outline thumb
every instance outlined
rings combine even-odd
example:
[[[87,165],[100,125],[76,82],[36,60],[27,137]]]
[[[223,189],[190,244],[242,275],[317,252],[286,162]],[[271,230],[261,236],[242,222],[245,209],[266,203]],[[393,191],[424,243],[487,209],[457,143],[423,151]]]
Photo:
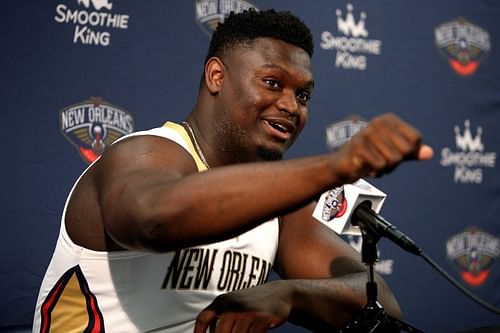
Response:
[[[194,333],[206,333],[206,332],[210,325],[216,322],[217,320],[217,315],[216,311],[206,308],[206,309],[200,312],[196,319],[194,331]]]
[[[417,160],[430,160],[433,156],[434,153],[432,147],[424,144],[422,145],[421,145],[417,153]]]

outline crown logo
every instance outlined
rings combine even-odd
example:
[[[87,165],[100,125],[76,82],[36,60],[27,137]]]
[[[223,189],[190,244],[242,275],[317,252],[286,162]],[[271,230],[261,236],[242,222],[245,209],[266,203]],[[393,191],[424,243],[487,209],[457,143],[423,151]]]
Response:
[[[353,9],[353,5],[348,2],[347,6],[347,12],[344,20],[342,16],[342,11],[339,9],[336,10],[337,22],[338,31],[342,33],[347,36],[351,35],[354,37],[368,37],[368,32],[365,28],[365,21],[367,16],[365,12],[361,12],[359,21],[356,24],[353,12],[352,14]]]
[[[87,8],[89,8],[91,3],[97,12],[98,11],[102,8],[107,8],[105,9],[111,10],[112,8],[112,3],[111,3],[107,0],[77,0],[77,2],[80,6],[82,4]]]
[[[481,141],[482,127],[477,127],[476,135],[473,139],[470,127],[470,122],[467,118],[464,122],[464,131],[462,135],[458,126],[454,127],[455,134],[456,146],[463,151],[470,151],[472,152],[477,151],[481,152],[484,150],[484,146]]]

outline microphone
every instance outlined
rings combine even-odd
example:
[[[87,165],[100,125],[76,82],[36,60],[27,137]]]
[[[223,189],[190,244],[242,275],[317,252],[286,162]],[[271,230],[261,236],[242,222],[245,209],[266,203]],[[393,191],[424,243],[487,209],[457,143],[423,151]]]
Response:
[[[315,218],[338,234],[357,235],[362,235],[362,230],[371,232],[380,237],[385,237],[389,239],[405,250],[417,255],[420,255],[422,251],[411,239],[378,214],[386,198],[386,194],[364,180],[360,179],[354,183],[335,188],[325,192],[320,197],[313,213],[313,217]]]
[[[359,204],[355,209],[350,222],[354,225],[358,225],[361,229],[368,230],[373,234],[388,238],[403,249],[416,255],[420,255],[422,251],[416,244],[416,243],[403,233],[397,229],[397,228],[371,209],[371,202],[367,200]]]

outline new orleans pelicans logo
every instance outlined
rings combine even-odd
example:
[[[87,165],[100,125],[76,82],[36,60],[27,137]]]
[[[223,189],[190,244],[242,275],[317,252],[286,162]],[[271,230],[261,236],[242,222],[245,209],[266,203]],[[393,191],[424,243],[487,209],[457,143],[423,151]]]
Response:
[[[336,150],[345,143],[353,136],[363,128],[367,125],[367,121],[361,119],[361,117],[354,115],[340,121],[331,124],[327,126],[326,131],[326,141],[327,147],[331,150]]]
[[[257,8],[249,2],[244,0],[195,0],[195,8],[196,20],[205,32],[210,35],[216,28],[219,23],[224,21],[224,18],[232,12],[239,13],[250,8]]]
[[[111,104],[99,98],[92,97],[88,100],[70,106],[60,111],[60,128],[62,133],[70,143],[74,145],[83,159],[88,163],[95,161],[104,151],[109,145],[121,136],[131,133],[134,129],[134,123],[132,115],[127,111]]]
[[[327,221],[331,221],[337,217],[342,217],[346,211],[347,207],[347,202],[344,196],[344,190],[342,186],[333,189],[329,191],[327,196],[326,196],[323,208],[322,215],[323,220]]]
[[[489,33],[485,30],[469,22],[463,18],[458,18],[456,20],[442,24],[435,28],[435,40],[436,46],[440,49],[454,71],[461,76],[468,76],[473,74],[477,69],[480,63],[491,48]]]
[[[448,259],[456,264],[461,270],[461,276],[464,281],[471,286],[477,287],[483,284],[490,274],[490,267],[498,256],[500,252],[499,239],[492,235],[475,228],[470,228],[459,234],[455,235],[448,240],[446,244],[447,255]]]

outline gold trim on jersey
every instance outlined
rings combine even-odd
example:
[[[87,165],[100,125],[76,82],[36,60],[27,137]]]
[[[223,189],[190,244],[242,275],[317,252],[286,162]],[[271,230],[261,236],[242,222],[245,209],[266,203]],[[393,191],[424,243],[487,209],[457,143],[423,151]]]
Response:
[[[173,122],[167,121],[163,126],[171,129],[178,133],[183,139],[186,144],[187,144],[189,153],[193,158],[199,171],[206,171],[207,169],[198,153],[195,148],[193,143],[187,132],[183,126],[179,124]]]

